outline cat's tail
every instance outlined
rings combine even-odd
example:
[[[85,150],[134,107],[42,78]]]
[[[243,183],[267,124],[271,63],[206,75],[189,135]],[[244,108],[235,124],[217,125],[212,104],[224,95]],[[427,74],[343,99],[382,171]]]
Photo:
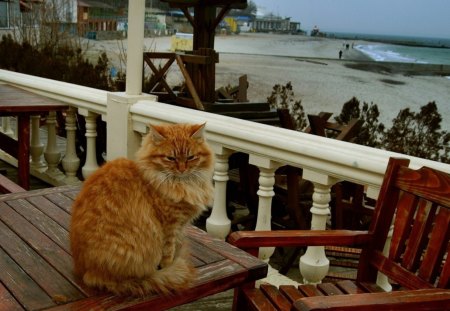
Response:
[[[157,270],[151,275],[145,278],[137,279],[136,278],[117,281],[110,281],[104,282],[90,278],[88,271],[84,276],[83,280],[86,284],[96,287],[102,287],[117,295],[122,295],[143,296],[149,294],[169,294],[185,288],[191,284],[195,278],[195,270],[191,264],[186,259],[180,256],[174,260],[172,264],[164,268]]]

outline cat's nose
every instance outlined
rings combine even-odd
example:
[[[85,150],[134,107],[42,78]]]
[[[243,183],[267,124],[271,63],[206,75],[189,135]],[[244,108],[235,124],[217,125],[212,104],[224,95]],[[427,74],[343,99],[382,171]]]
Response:
[[[186,163],[181,161],[182,162],[178,162],[178,167],[177,167],[179,172],[181,173],[185,172],[187,168]]]

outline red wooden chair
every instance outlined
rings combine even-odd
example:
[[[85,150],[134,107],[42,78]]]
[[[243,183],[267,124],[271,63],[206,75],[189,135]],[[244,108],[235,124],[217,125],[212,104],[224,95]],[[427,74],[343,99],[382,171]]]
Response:
[[[276,287],[269,285],[263,285],[259,288],[248,286],[239,288],[236,292],[234,309],[239,310],[450,310],[450,242],[450,175],[426,167],[416,170],[408,168],[409,160],[399,159],[390,159],[370,226],[369,231],[329,230],[312,230],[261,232],[235,232],[230,235],[229,242],[254,254],[263,246],[358,246],[362,249],[355,283],[348,280],[332,283],[325,283],[317,285],[284,286]],[[394,289],[392,292],[385,292],[375,284],[378,271],[383,273],[390,279]],[[388,258],[382,253],[391,224],[395,224]]]

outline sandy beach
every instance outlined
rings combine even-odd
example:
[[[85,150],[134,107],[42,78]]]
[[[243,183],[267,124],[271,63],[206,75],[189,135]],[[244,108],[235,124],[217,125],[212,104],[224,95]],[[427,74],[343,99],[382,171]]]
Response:
[[[306,113],[311,114],[327,111],[339,114],[344,103],[354,96],[362,102],[377,104],[381,113],[380,120],[388,127],[401,109],[409,107],[412,111],[419,111],[420,107],[434,100],[443,119],[441,124],[443,129],[450,130],[450,79],[445,77],[416,75],[414,76],[347,68],[348,60],[368,60],[366,56],[355,49],[344,49],[343,44],[347,43],[356,45],[364,41],[355,41],[349,42],[344,40],[291,35],[259,34],[242,33],[234,36],[216,36],[215,48],[219,55],[219,62],[216,68],[216,88],[228,85],[237,85],[239,76],[247,74],[249,83],[248,97],[251,102],[266,101],[275,84],[285,84],[291,81],[296,100],[301,100]],[[117,41],[94,41],[90,48],[94,51],[106,50],[112,62],[117,62],[118,45]],[[170,37],[158,37],[145,39],[145,49],[149,51],[170,51]],[[177,69],[172,68],[172,83],[182,83],[182,78]],[[342,61],[338,56],[339,49],[343,51]]]

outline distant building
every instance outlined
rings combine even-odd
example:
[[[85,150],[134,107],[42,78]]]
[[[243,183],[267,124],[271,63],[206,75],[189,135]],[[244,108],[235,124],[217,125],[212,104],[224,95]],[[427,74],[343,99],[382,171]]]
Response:
[[[290,17],[281,18],[283,17],[277,16],[271,14],[263,17],[257,17],[253,23],[253,27],[254,31],[259,32],[272,32],[291,33],[300,31],[300,22],[291,22]]]
[[[77,14],[77,0],[55,0],[51,1],[47,0],[31,0],[26,1],[16,0],[0,0],[0,34],[10,32],[21,27],[36,27],[41,25],[45,25],[47,29],[53,29],[51,30],[76,32]]]
[[[89,32],[106,31],[118,31],[118,21],[125,16],[124,10],[103,2],[90,0],[78,0],[78,30],[80,35],[84,35]]]

